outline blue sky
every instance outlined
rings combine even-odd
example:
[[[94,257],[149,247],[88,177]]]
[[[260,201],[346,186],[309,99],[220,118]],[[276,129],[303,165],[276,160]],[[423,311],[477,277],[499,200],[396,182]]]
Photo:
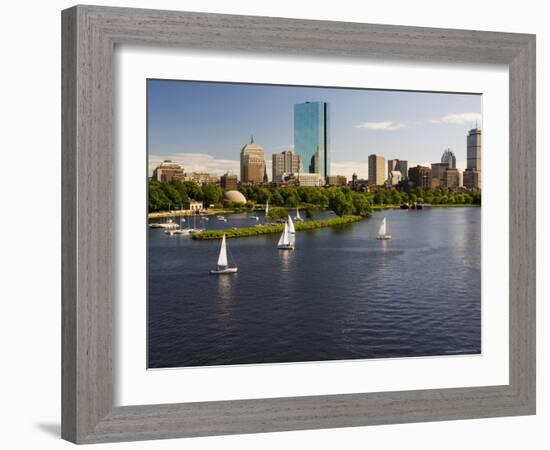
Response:
[[[240,150],[253,133],[256,142],[264,147],[270,177],[271,155],[293,147],[293,104],[308,101],[327,101],[330,105],[331,173],[349,176],[355,171],[366,179],[368,154],[382,154],[387,159],[407,159],[410,165],[438,162],[445,148],[451,148],[456,155],[458,167],[464,168],[466,159],[466,134],[477,122],[481,128],[481,95],[452,94],[350,89],[218,83],[160,80],[148,80],[148,131],[149,173],[163,159],[170,159],[183,165],[186,172],[203,171],[220,174],[228,170],[238,174],[238,163]]]

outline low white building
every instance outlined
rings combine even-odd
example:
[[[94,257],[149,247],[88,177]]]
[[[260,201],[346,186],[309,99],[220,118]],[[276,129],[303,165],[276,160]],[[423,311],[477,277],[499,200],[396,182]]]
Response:
[[[386,184],[390,187],[398,185],[402,180],[403,177],[401,171],[397,171],[393,170],[395,171],[390,171],[389,174]]]
[[[203,209],[203,202],[201,201],[190,200],[189,205],[189,210],[194,213],[200,213]]]
[[[325,178],[316,173],[307,173],[302,172],[294,174],[297,180],[299,186],[308,186],[317,187],[324,186],[325,182]]]
[[[300,172],[296,173],[284,173],[275,177],[273,180],[274,183],[279,184],[284,184],[302,186],[306,186],[319,187],[325,185],[325,178],[316,173],[311,173]]]

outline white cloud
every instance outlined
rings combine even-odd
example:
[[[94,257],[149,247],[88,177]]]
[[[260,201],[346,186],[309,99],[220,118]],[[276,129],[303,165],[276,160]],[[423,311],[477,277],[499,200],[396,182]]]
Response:
[[[393,131],[404,128],[407,126],[401,123],[397,123],[392,121],[382,121],[378,122],[366,122],[359,124],[354,127],[372,130]]]
[[[444,116],[438,119],[433,119],[429,122],[436,123],[440,123],[451,124],[462,125],[466,124],[474,126],[477,121],[479,127],[480,126],[482,117],[480,113],[472,112],[466,112],[462,113],[451,113]]]
[[[364,179],[368,178],[368,164],[365,162],[348,161],[344,162],[331,162],[330,173],[332,175],[343,175],[347,177],[348,181],[351,180],[353,173],[357,173],[359,179],[364,178]]]

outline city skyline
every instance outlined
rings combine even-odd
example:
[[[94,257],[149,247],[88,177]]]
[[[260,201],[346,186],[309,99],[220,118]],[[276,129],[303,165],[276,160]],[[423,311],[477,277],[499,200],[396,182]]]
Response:
[[[272,173],[272,154],[294,149],[294,105],[307,102],[326,102],[330,104],[330,174],[350,177],[355,171],[361,179],[368,177],[368,156],[373,153],[389,159],[409,160],[409,168],[418,164],[427,165],[439,161],[444,150],[450,148],[457,157],[457,168],[463,170],[466,166],[467,147],[466,136],[470,129],[481,123],[481,95],[457,94],[282,86],[155,80],[148,80],[148,139],[149,175],[161,161],[169,159],[183,166],[186,172],[202,171],[220,175],[226,172],[239,174],[239,152],[252,133],[257,141],[264,149],[268,175]]]

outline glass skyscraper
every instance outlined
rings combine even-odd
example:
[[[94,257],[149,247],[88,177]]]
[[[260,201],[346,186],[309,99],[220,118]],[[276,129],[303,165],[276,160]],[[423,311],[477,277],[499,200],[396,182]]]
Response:
[[[316,173],[324,177],[330,176],[329,129],[328,123],[329,119],[329,103],[317,101],[319,102],[307,102],[294,105],[294,152],[300,156],[301,164],[301,171],[308,173]]]

